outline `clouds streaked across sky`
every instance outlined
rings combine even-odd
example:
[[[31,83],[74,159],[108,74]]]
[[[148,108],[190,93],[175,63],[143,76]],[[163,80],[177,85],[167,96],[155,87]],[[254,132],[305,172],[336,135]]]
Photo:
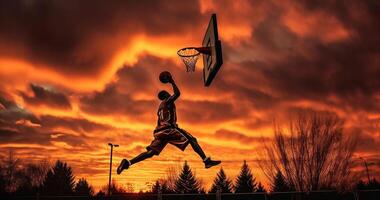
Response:
[[[157,93],[161,88],[171,89],[158,81],[158,74],[164,70],[171,70],[183,94],[177,104],[178,117],[180,126],[195,135],[207,153],[218,159],[227,160],[222,165],[228,175],[235,177],[244,159],[249,160],[259,180],[266,181],[253,160],[257,159],[261,147],[259,137],[272,137],[272,119],[283,120],[293,113],[304,110],[326,111],[335,113],[346,121],[346,134],[358,133],[359,137],[357,155],[363,156],[375,164],[370,168],[373,175],[380,176],[380,23],[380,3],[376,1],[284,1],[110,1],[20,1],[0,1],[0,146],[2,155],[10,148],[21,158],[26,160],[51,159],[62,159],[72,165],[77,176],[86,178],[97,187],[106,184],[109,158],[108,142],[118,143],[120,147],[115,149],[115,167],[123,156],[130,158],[143,150],[150,142],[156,121]],[[185,46],[200,45],[211,14],[217,12],[220,37],[223,45],[224,65],[210,88],[203,88],[200,64],[194,74],[186,74],[183,64],[176,55],[176,51]],[[170,145],[160,156],[134,166],[122,176],[115,176],[116,180],[134,183],[137,189],[146,189],[145,184],[163,176],[166,168],[188,161],[207,185],[219,168],[205,170],[191,148],[182,153]]]

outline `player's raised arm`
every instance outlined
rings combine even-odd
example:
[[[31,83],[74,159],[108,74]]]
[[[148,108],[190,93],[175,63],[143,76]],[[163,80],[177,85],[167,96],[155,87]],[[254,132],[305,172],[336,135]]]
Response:
[[[168,101],[175,101],[180,95],[180,91],[172,77],[171,76],[169,83],[173,84],[172,85],[174,94],[173,95],[169,97]]]

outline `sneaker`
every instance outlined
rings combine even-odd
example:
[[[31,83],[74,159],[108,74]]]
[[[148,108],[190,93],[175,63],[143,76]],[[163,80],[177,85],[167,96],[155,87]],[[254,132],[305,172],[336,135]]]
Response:
[[[205,168],[209,168],[217,165],[221,163],[221,161],[219,160],[211,160],[211,159],[210,157],[206,157],[208,158],[204,159]]]
[[[125,159],[123,159],[117,169],[117,174],[121,174],[121,173],[124,169],[128,169],[131,164],[129,160]]]

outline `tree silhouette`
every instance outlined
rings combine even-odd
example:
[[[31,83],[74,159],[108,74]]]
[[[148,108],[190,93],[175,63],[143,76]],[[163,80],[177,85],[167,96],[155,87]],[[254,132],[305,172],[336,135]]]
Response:
[[[289,126],[285,131],[276,125],[274,128],[275,135],[272,145],[265,145],[265,157],[270,158],[267,160],[261,160],[259,163],[264,173],[272,183],[275,178],[277,173],[280,169],[286,182],[298,191],[306,191],[319,190],[323,188],[333,188],[340,189],[348,186],[351,178],[351,167],[353,164],[352,156],[354,152],[356,144],[355,138],[351,136],[344,136],[343,131],[343,121],[335,115],[327,113],[306,112],[298,115],[296,119],[291,119]]]
[[[13,152],[14,151],[10,150],[8,156],[4,161],[3,166],[0,170],[0,193],[7,193],[11,194],[11,193],[23,195],[27,195],[34,194],[37,190],[40,185],[35,180],[36,175],[32,173],[32,168],[36,169],[38,165],[34,164],[23,164],[22,166],[20,160],[15,157]]]
[[[177,179],[175,183],[175,192],[178,193],[199,193],[199,190],[201,187],[198,181],[195,176],[195,175],[191,170],[189,166],[185,160],[182,170]]]
[[[218,189],[220,189],[222,193],[232,193],[232,183],[230,179],[228,179],[222,167],[218,173],[217,172],[217,177],[215,178],[212,187],[211,185],[210,193],[216,193]]]
[[[373,178],[373,180],[372,178],[368,184],[367,184],[369,189],[380,189],[380,183],[375,179],[377,178]]]
[[[168,188],[167,181],[163,179],[158,179],[152,186],[151,193],[157,194],[160,190],[163,194],[173,193],[173,191],[172,191]]]
[[[75,186],[74,191],[76,195],[85,196],[92,196],[94,194],[93,189],[89,184],[85,178],[80,178],[82,179],[79,179]]]
[[[94,195],[98,198],[96,199],[103,199],[105,197],[106,193],[101,190],[100,189],[96,195]]]
[[[112,194],[123,193],[133,193],[135,189],[133,185],[134,184],[128,183],[130,182],[125,182],[122,184],[121,184],[114,179],[113,178],[111,182],[111,186],[110,190],[112,196]],[[103,191],[107,191],[108,193],[108,189],[109,185],[107,184],[108,185],[103,185],[100,190]]]
[[[159,180],[156,180],[156,181],[152,186],[151,192],[155,194],[157,194],[160,190],[161,192],[161,185]]]
[[[361,190],[376,189],[380,189],[380,183],[375,179],[377,178],[374,178],[372,179],[368,182],[369,181],[365,182],[363,180],[359,180],[357,184],[356,185],[356,189]]]
[[[180,164],[179,166],[172,166],[168,168],[167,167],[166,174],[164,180],[165,184],[167,187],[167,193],[175,193],[175,186],[177,179],[179,175],[179,172],[181,168]]]
[[[17,182],[17,187],[15,193],[15,194],[22,195],[29,195],[33,194],[37,191],[37,187],[33,186],[31,176],[28,175],[30,174],[27,174],[25,169],[21,169],[15,172],[15,179]]]
[[[260,181],[257,186],[256,192],[264,192],[265,194],[266,190],[262,184],[261,183]]]
[[[357,181],[356,188],[358,190],[379,190],[380,188],[380,183],[374,178],[370,180],[366,182],[365,182],[361,180],[358,183]],[[379,193],[375,191],[376,192],[364,192],[360,193],[360,199],[371,199],[376,200],[374,199],[379,199]]]
[[[42,189],[42,193],[44,194],[53,195],[72,195],[74,191],[75,182],[75,178],[72,172],[72,169],[64,162],[59,161],[61,160],[57,160],[54,167],[53,168],[49,170],[43,183]]]
[[[126,193],[127,192],[125,187],[124,187],[120,184],[114,179],[112,179],[111,184],[110,191],[112,196],[112,194],[122,193]],[[105,185],[100,189],[103,191],[108,191],[108,186],[109,188],[108,184],[106,185]]]
[[[32,186],[36,187],[40,187],[42,185],[47,173],[49,170],[50,166],[48,162],[49,161],[43,160],[37,163],[30,163],[25,165],[24,170],[25,175],[29,177],[31,181]]]
[[[5,186],[6,188],[6,183],[4,174],[4,170],[0,162],[0,195],[4,195],[6,193]]]
[[[19,168],[20,165],[19,164],[20,160],[15,157],[13,151],[9,149],[8,156],[5,161],[4,166],[4,173],[5,191],[8,193],[12,193],[16,191],[20,184],[20,179],[17,177],[20,177]]]
[[[236,180],[235,185],[235,193],[248,193],[255,192],[256,190],[256,181],[252,174],[252,173],[249,167],[246,162],[245,160],[244,162],[239,175]]]
[[[271,191],[274,192],[283,192],[290,191],[290,188],[286,182],[284,178],[284,177],[280,171],[278,171],[271,186]]]
[[[32,163],[24,164],[23,168],[17,170],[15,174],[15,177],[18,183],[18,186],[15,193],[19,195],[34,195],[42,185],[45,178],[46,174],[49,169],[49,163],[44,160],[38,163]]]

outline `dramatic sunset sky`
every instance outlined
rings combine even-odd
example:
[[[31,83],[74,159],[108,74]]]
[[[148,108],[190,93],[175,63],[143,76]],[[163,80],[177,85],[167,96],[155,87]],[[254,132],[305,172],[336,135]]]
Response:
[[[222,166],[231,178],[235,177],[244,159],[248,161],[259,181],[266,181],[257,165],[258,154],[262,149],[260,137],[271,139],[274,118],[284,124],[290,114],[303,110],[326,111],[335,113],[345,120],[345,134],[359,134],[356,156],[364,156],[370,164],[370,174],[380,177],[380,1],[306,1],[235,0],[227,1],[114,1],[10,0],[0,2],[0,153],[3,159],[10,148],[16,156],[28,162],[46,159],[53,162],[58,159],[68,162],[72,167],[77,178],[85,177],[97,188],[108,183],[109,153],[108,141],[121,145],[114,152],[114,170],[123,157],[130,158],[143,151],[152,139],[152,131],[156,126],[157,93],[161,88],[172,89],[158,81],[158,74],[165,69],[171,71],[182,92],[177,107],[179,125],[197,137],[207,154],[223,161]],[[169,144],[159,157],[137,164],[119,176],[114,173],[113,177],[122,184],[133,183],[136,190],[147,189],[146,184],[164,176],[168,167],[176,167],[186,160],[207,186],[220,168],[204,169],[203,164],[190,147],[184,153]],[[210,88],[203,87],[200,61],[194,74],[187,74],[183,64],[175,52],[181,47],[200,45],[212,12],[217,14],[220,38],[223,46],[224,64]]]

